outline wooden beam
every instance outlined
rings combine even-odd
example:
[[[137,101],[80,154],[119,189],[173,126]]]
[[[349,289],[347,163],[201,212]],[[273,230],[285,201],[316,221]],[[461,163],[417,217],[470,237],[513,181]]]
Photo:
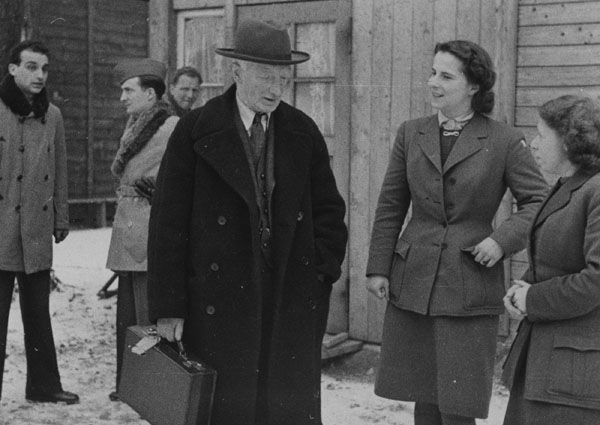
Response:
[[[171,22],[172,0],[149,0],[149,11],[148,27],[149,31],[148,50],[149,57],[167,64],[169,63],[169,40],[171,39],[169,29],[169,23]]]
[[[86,190],[87,196],[91,198],[94,194],[94,129],[94,116],[93,112],[94,90],[94,15],[94,0],[88,0],[87,3],[87,91],[86,101],[87,105],[87,135],[86,139],[87,145]]]

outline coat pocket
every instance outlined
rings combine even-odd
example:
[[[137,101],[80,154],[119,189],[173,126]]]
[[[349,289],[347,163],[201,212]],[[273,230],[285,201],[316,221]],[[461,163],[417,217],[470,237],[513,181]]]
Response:
[[[600,400],[600,335],[592,335],[588,336],[559,334],[554,336],[554,343],[550,360],[549,377],[547,388],[548,393],[560,395],[583,400]]]
[[[390,270],[390,292],[397,297],[400,292],[400,288],[404,278],[408,256],[411,244],[402,239],[398,239],[394,251],[394,255],[391,269]]]
[[[476,309],[484,307],[503,307],[502,299],[504,295],[503,272],[503,264],[501,260],[493,268],[488,268],[476,262],[470,252],[462,250],[461,253],[461,263],[463,286],[463,305],[465,309]]]

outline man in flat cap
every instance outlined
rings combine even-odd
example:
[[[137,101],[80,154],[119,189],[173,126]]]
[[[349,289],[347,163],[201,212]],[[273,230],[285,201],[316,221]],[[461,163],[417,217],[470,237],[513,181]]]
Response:
[[[167,110],[167,105],[162,99],[166,87],[164,81],[166,70],[165,64],[154,60],[145,58],[125,60],[116,65],[114,71],[122,90],[120,99],[126,108],[128,119],[115,157],[111,167],[112,172],[120,181],[116,192],[118,201],[113,223],[111,240],[106,267],[119,274],[117,301],[117,388],[120,379],[126,328],[136,324],[148,324],[147,293],[147,248],[148,224],[155,179],[169,138],[179,118],[171,115]],[[110,393],[111,400],[119,399],[117,393]]]
[[[8,321],[15,280],[17,276],[23,324],[27,365],[27,381],[24,394],[29,401],[74,404],[79,402],[78,395],[62,390],[49,310],[50,274],[53,253],[52,236],[57,244],[64,240],[69,232],[67,176],[67,160],[63,120],[60,110],[49,102],[45,86],[48,76],[49,50],[42,42],[26,40],[13,47],[10,53],[8,73],[0,85],[0,394],[5,357]]]
[[[157,320],[158,334],[172,341],[180,339],[218,372],[212,419],[213,425],[296,425],[321,424],[320,405],[320,351],[328,313],[331,285],[339,278],[346,245],[345,204],[337,189],[324,139],[313,119],[280,99],[293,77],[292,65],[309,60],[309,54],[291,50],[288,31],[257,21],[245,21],[237,29],[234,49],[217,49],[218,54],[232,58],[233,85],[224,93],[183,117],[171,137],[158,177],[149,230],[149,307],[151,320]]]

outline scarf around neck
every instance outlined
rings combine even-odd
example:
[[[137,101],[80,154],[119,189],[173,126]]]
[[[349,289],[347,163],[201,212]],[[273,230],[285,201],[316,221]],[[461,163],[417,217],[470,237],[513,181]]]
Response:
[[[22,117],[26,117],[33,113],[34,118],[42,118],[42,122],[45,122],[45,115],[49,106],[49,102],[46,88],[44,87],[41,92],[33,97],[33,103],[29,102],[24,94],[16,84],[12,75],[7,74],[0,83],[0,98],[9,108],[16,115]]]
[[[122,177],[126,166],[130,160],[142,150],[153,136],[163,124],[171,115],[167,110],[167,104],[162,100],[157,102],[149,109],[139,114],[129,116],[124,132],[120,140],[120,144],[118,150],[111,166],[111,172],[117,177]]]

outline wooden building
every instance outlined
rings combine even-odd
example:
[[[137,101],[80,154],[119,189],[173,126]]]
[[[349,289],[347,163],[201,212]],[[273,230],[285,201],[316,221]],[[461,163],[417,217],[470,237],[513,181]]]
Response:
[[[106,204],[114,203],[116,182],[110,171],[110,165],[115,154],[126,120],[125,110],[119,101],[120,89],[113,79],[112,69],[117,62],[123,58],[147,56],[148,36],[148,1],[142,0],[3,0],[0,9],[0,23],[4,24],[0,35],[0,47],[3,53],[1,75],[6,74],[7,64],[6,55],[11,47],[22,39],[29,38],[42,40],[50,50],[50,71],[47,85],[51,101],[61,109],[64,119],[67,144],[70,210],[72,218],[101,225],[106,224]]]
[[[435,42],[453,39],[467,39],[480,43],[492,56],[499,75],[495,90],[498,101],[493,115],[498,119],[523,128],[530,141],[535,135],[536,107],[555,96],[578,91],[594,96],[600,95],[600,0],[318,0],[312,1],[256,0],[149,0],[150,25],[149,54],[168,63],[171,69],[184,65],[198,66],[206,83],[201,87],[205,99],[221,93],[231,82],[226,59],[214,54],[214,47],[231,46],[236,24],[246,17],[276,21],[288,25],[294,48],[311,52],[312,60],[296,67],[294,82],[287,100],[313,117],[325,135],[331,152],[333,168],[348,206],[349,246],[343,276],[334,288],[329,328],[331,332],[348,332],[352,338],[375,342],[380,340],[384,304],[367,294],[364,275],[371,227],[378,195],[396,130],[401,121],[431,113],[426,82],[430,72]],[[525,266],[523,254],[505,262],[507,280],[519,276]],[[497,216],[497,222],[505,219],[513,209],[511,199],[508,194]],[[505,317],[499,334],[507,335],[509,322]]]

